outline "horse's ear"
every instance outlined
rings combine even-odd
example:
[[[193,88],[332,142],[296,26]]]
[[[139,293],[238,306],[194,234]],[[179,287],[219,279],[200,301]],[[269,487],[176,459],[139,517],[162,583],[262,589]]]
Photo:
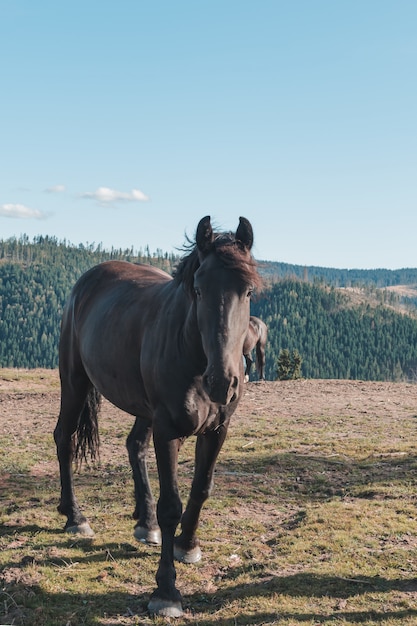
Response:
[[[201,219],[197,227],[196,236],[196,241],[199,252],[206,254],[210,250],[214,237],[213,231],[210,220],[210,216],[207,216]]]
[[[248,220],[243,217],[239,217],[239,225],[236,232],[236,239],[239,241],[249,250],[252,248],[254,239],[252,226]]]

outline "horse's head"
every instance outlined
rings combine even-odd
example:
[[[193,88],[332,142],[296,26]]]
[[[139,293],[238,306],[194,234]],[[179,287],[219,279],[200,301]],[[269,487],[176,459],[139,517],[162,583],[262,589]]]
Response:
[[[250,310],[250,300],[253,289],[261,282],[251,252],[253,241],[253,232],[250,222],[241,216],[237,232],[217,235],[213,232],[209,216],[200,221],[195,238],[200,265],[194,274],[194,293],[198,327],[207,364],[203,377],[204,388],[211,401],[224,405],[238,398],[243,380],[243,364],[242,357],[243,343],[248,329]]]

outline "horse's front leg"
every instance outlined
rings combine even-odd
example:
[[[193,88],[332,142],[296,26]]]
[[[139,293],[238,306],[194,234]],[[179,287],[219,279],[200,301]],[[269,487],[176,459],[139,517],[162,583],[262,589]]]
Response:
[[[248,382],[250,378],[250,373],[253,362],[253,361],[250,354],[245,354],[244,357],[246,365],[245,370],[244,382]]]
[[[161,544],[161,534],[156,520],[155,505],[149,481],[146,458],[150,440],[152,435],[152,426],[149,421],[139,417],[137,417],[134,425],[127,439],[126,443],[134,481],[135,489],[135,510],[133,516],[134,519],[138,520],[134,532],[134,537],[140,541],[152,544]]]
[[[197,563],[201,558],[201,552],[198,539],[196,534],[201,510],[204,503],[210,495],[213,485],[213,475],[216,461],[227,434],[227,423],[214,430],[202,434],[197,437],[195,457],[195,471],[190,496],[185,510],[181,520],[181,533],[175,540],[174,556],[179,561],[186,563]]]
[[[265,379],[265,347],[259,342],[256,348],[256,359],[259,378],[259,380],[264,381]]]
[[[157,516],[162,537],[162,545],[159,565],[156,575],[157,589],[153,592],[148,607],[150,613],[167,617],[178,617],[182,615],[182,598],[175,585],[176,575],[174,564],[174,537],[182,512],[182,505],[178,490],[177,475],[178,452],[181,445],[181,440],[177,439],[168,440],[157,432],[153,435],[158,468],[160,488],[160,495],[157,506]]]

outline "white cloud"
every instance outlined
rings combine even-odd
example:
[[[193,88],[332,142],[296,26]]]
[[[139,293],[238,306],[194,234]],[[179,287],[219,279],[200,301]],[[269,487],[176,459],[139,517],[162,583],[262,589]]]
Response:
[[[84,198],[90,198],[95,200],[101,204],[110,204],[118,201],[133,202],[145,202],[149,200],[149,197],[145,195],[140,189],[134,189],[129,192],[122,192],[106,187],[99,187],[95,192],[86,192],[80,195]]]
[[[133,189],[131,192],[132,200],[141,201],[148,201],[149,199],[149,197],[144,194],[141,190],[137,189]]]
[[[2,204],[0,207],[0,217],[7,217],[17,219],[44,219],[48,217],[47,213],[34,209],[27,207],[21,204]]]
[[[66,189],[65,185],[59,184],[58,184],[45,189],[46,194],[47,193],[61,193],[65,191]]]

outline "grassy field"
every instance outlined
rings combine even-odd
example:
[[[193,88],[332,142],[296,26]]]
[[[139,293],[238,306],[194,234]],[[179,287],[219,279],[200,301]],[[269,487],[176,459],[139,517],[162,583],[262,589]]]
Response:
[[[229,626],[276,624],[281,626],[346,625],[405,626],[417,624],[417,526],[416,493],[417,444],[417,385],[337,381],[297,381],[285,383],[249,384],[217,465],[215,491],[203,510],[200,532],[204,560],[193,566],[177,564],[177,584],[184,597],[185,617],[171,621],[179,626],[186,624]],[[99,626],[166,624],[169,620],[148,617],[146,606],[154,585],[159,549],[134,542],[132,483],[124,443],[133,419],[105,402],[100,423],[102,449],[100,465],[82,467],[76,478],[76,494],[97,536],[91,541],[63,534],[64,518],[57,513],[59,479],[52,434],[59,407],[57,372],[0,370],[0,623],[21,626]],[[193,439],[184,444],[179,471],[183,498],[187,497],[193,470]],[[151,453],[150,473],[157,494],[156,465]]]

